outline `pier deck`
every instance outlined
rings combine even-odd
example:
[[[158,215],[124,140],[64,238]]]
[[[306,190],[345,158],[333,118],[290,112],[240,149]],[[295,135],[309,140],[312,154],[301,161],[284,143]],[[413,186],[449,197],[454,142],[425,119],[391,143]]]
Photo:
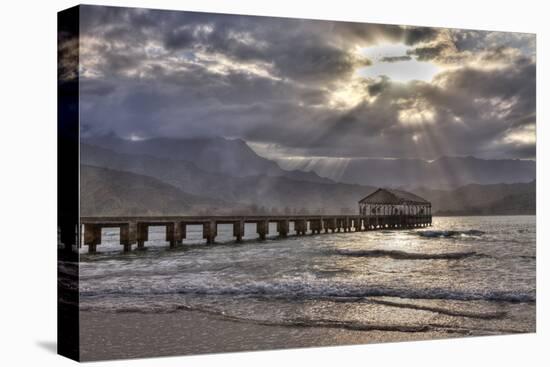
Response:
[[[365,215],[361,216],[353,215],[259,215],[237,216],[150,216],[120,217],[81,217],[84,236],[83,244],[88,246],[88,253],[95,253],[97,246],[101,244],[101,228],[120,228],[120,243],[125,251],[131,251],[134,245],[139,249],[143,249],[148,238],[148,231],[150,226],[164,226],[166,230],[166,240],[171,248],[181,243],[186,237],[187,225],[202,225],[203,238],[208,243],[214,243],[217,233],[217,227],[220,223],[233,225],[233,235],[238,243],[243,240],[245,223],[256,223],[256,232],[260,240],[265,240],[269,230],[269,223],[276,223],[278,236],[285,237],[289,235],[290,222],[294,224],[296,235],[301,236],[311,233],[312,234],[390,229],[413,228],[430,226],[432,222],[432,215]]]

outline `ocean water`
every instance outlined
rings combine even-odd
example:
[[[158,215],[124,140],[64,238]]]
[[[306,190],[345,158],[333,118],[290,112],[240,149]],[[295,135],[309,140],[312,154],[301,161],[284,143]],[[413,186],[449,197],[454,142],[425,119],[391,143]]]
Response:
[[[534,332],[536,317],[536,253],[534,216],[507,216],[503,217],[434,217],[434,226],[410,230],[387,230],[300,236],[277,239],[274,225],[270,230],[272,236],[265,241],[256,241],[255,224],[245,226],[245,242],[235,245],[232,236],[232,227],[219,225],[216,245],[206,245],[201,239],[200,227],[188,227],[188,237],[182,247],[170,250],[164,239],[162,227],[151,228],[146,251],[121,252],[118,230],[104,229],[102,244],[95,255],[81,254],[80,277],[80,306],[82,310],[101,312],[175,313],[187,310],[195,310],[236,321],[272,325],[342,328],[353,330],[382,330],[412,333],[435,331],[452,334],[475,335]]]

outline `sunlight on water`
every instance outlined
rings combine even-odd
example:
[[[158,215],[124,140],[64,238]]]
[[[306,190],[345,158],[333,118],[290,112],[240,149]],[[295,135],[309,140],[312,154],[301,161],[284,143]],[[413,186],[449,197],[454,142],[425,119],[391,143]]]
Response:
[[[406,331],[426,327],[464,333],[501,333],[535,330],[535,217],[442,217],[434,219],[434,226],[415,230],[391,230],[313,235],[277,239],[275,225],[270,226],[270,239],[262,242],[256,241],[255,224],[246,225],[244,244],[233,244],[232,226],[219,226],[216,245],[204,245],[200,226],[189,226],[184,246],[171,250],[167,248],[162,227],[151,228],[146,252],[121,253],[118,230],[104,230],[103,243],[98,246],[99,255],[81,255],[81,306],[83,310],[104,311],[172,312],[183,309],[194,309],[240,320],[279,324],[305,324],[333,323],[339,327],[370,327],[374,324]]]

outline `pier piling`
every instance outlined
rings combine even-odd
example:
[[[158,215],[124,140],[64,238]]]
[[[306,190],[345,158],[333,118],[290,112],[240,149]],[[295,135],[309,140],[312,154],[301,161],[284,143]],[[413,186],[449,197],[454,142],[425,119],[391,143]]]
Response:
[[[210,244],[214,243],[216,235],[217,235],[217,225],[215,221],[211,220],[204,223],[203,224],[203,238],[206,239],[207,244]]]
[[[174,240],[176,245],[181,245],[186,237],[186,227],[185,223],[181,222],[174,222]]]
[[[265,240],[269,231],[269,221],[267,220],[261,220],[256,223],[257,227],[257,231],[260,240]]]
[[[171,248],[181,244],[187,233],[187,225],[201,225],[204,238],[208,244],[214,243],[217,235],[217,224],[229,224],[233,226],[233,235],[238,243],[243,240],[245,232],[245,223],[255,223],[257,227],[256,231],[260,240],[265,240],[269,232],[269,223],[274,221],[277,225],[277,232],[280,237],[288,236],[291,222],[293,222],[296,235],[302,236],[308,234],[308,223],[311,234],[331,233],[338,232],[363,231],[379,229],[423,228],[432,225],[432,214],[416,214],[412,215],[365,215],[361,216],[341,215],[285,215],[263,216],[256,215],[235,217],[227,216],[194,217],[190,216],[170,217],[82,217],[81,222],[83,228],[83,244],[88,247],[88,253],[95,253],[102,240],[102,228],[120,228],[120,242],[125,252],[131,251],[133,245],[137,245],[137,249],[145,249],[145,244],[149,239],[149,226],[165,226],[166,240]]]
[[[244,236],[245,230],[245,225],[244,221],[237,221],[233,223],[233,236],[236,238],[236,242],[241,242]]]
[[[289,231],[289,221],[284,219],[282,220],[277,221],[277,230],[280,237],[285,237],[288,235]]]

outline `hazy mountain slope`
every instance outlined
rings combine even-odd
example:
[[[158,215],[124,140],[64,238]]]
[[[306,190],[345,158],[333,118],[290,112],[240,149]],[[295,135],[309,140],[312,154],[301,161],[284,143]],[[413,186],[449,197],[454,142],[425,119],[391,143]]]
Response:
[[[448,189],[473,183],[484,184],[529,182],[536,178],[536,165],[535,161],[513,160],[487,160],[470,157],[443,157],[432,162],[416,159],[350,159],[346,161],[326,159],[313,159],[293,160],[288,162],[280,161],[281,166],[286,168],[291,167],[302,170],[311,170],[322,176],[341,182],[376,186],[403,187],[407,188],[423,186],[424,187]]]
[[[300,211],[305,208],[310,212],[338,213],[342,212],[355,213],[358,200],[373,191],[376,187],[348,184],[326,183],[318,183],[264,175],[241,177],[235,177],[217,172],[206,171],[187,161],[155,157],[148,155],[125,154],[81,143],[81,164],[112,169],[147,176],[189,195],[212,199],[233,204],[210,206],[209,211],[220,213],[220,206],[226,211],[265,212]],[[450,190],[444,190],[417,188],[411,191],[431,201],[434,213],[449,214],[527,214],[535,212],[535,181],[527,183],[482,185],[478,184],[469,184]]]
[[[488,210],[485,210],[484,213],[499,214],[505,215],[507,214],[511,214],[515,215],[520,214],[529,214],[533,215],[536,214],[536,195],[531,193],[520,194],[510,195],[492,203]],[[485,208],[479,208],[483,210]]]
[[[233,177],[217,173],[207,172],[198,168],[192,163],[141,155],[122,154],[109,150],[88,145],[81,144],[81,164],[107,168],[150,176],[176,187],[188,193],[233,202],[254,205],[259,209],[263,207],[268,209],[275,208],[282,210],[286,208],[299,210],[303,208],[311,210],[340,211],[346,207],[352,212],[356,211],[357,201],[375,189],[374,188],[356,185],[319,183],[296,180],[285,177],[259,176]]]
[[[447,191],[424,189],[416,189],[415,192],[428,200],[432,203],[434,213],[459,214],[534,214],[536,207],[536,181],[527,183],[480,185],[476,184],[468,185],[452,190]]]
[[[200,195],[204,194],[214,198],[223,198],[223,195],[217,195],[215,189],[218,185],[222,185],[226,178],[223,174],[208,172],[200,169],[192,163],[184,161],[168,159],[158,158],[146,155],[139,155],[121,154],[114,151],[85,144],[81,144],[80,154],[82,164],[113,169],[115,170],[135,173],[152,177],[174,186],[188,193]]]
[[[222,201],[189,194],[179,189],[151,177],[101,168],[81,165],[80,177],[81,183],[81,215],[85,216],[102,215],[185,215],[194,214],[207,208],[213,208],[227,206]]]
[[[218,137],[214,138],[196,138],[192,139],[158,138],[134,141],[120,138],[112,135],[83,139],[83,142],[122,153],[137,155],[148,155],[153,157],[191,162],[203,171],[221,173],[237,177],[242,177],[254,175],[282,176],[303,181],[330,183],[332,180],[319,176],[315,172],[289,171],[281,169],[277,163],[259,156],[243,140],[237,139],[231,140]]]
[[[349,213],[356,213],[359,200],[374,190],[373,187],[343,184],[326,184],[296,181],[283,177],[274,177],[260,176],[255,178],[247,178],[239,185],[231,188],[231,194],[234,199],[246,203],[269,207],[298,209],[305,208],[312,212],[338,213],[342,212]]]

